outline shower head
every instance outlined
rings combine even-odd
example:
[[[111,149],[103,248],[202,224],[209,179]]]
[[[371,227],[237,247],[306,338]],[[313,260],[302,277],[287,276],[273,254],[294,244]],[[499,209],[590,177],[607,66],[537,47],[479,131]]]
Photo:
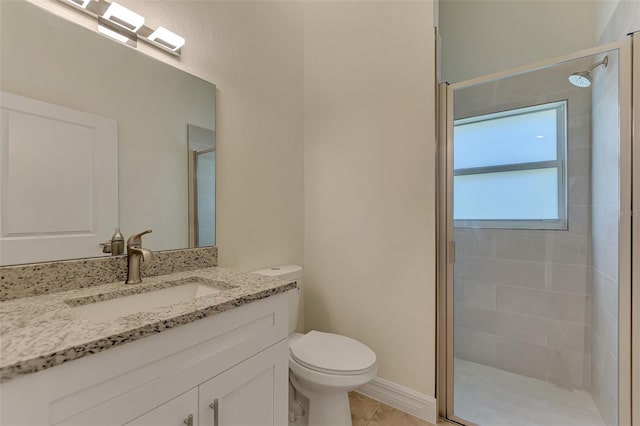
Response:
[[[592,83],[591,71],[597,67],[601,65],[606,68],[608,64],[608,56],[605,56],[603,60],[597,62],[592,65],[586,70],[572,73],[568,78],[569,82],[575,86],[582,88],[589,87]]]
[[[588,87],[592,84],[592,79],[589,71],[579,71],[581,72],[576,72],[572,74],[568,77],[569,82],[575,86],[582,88]]]

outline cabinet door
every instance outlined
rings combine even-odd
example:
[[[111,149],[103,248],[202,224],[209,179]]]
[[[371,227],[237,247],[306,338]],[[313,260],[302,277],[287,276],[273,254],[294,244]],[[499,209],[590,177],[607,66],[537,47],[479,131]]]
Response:
[[[199,394],[200,426],[281,426],[287,424],[288,361],[288,341],[285,339],[199,386]]]
[[[126,426],[198,426],[198,389],[195,388],[169,401],[126,424]],[[192,418],[188,419],[191,414]]]

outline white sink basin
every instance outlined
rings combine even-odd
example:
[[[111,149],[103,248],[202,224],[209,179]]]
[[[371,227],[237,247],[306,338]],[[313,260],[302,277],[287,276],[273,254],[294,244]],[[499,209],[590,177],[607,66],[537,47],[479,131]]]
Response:
[[[171,305],[177,303],[190,300],[209,295],[219,293],[224,290],[195,282],[158,289],[152,289],[143,293],[129,295],[117,296],[108,300],[84,303],[71,307],[77,314],[92,321],[106,321],[133,314],[148,311],[158,307]],[[68,304],[74,301],[67,301]]]

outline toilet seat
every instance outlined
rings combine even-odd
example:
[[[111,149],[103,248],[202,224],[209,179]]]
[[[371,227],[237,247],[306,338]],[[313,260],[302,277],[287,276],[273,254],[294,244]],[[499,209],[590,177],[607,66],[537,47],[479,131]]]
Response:
[[[348,337],[334,334],[312,331],[290,342],[290,357],[299,365],[315,372],[332,375],[356,376],[369,373],[372,369],[376,368],[376,355],[372,350],[362,343]]]
[[[340,388],[357,388],[375,378],[377,374],[377,365],[375,364],[367,371],[357,374],[329,374],[311,369],[301,364],[290,356],[289,361],[289,368],[295,378],[304,380],[313,389],[318,390],[318,387],[334,390]]]

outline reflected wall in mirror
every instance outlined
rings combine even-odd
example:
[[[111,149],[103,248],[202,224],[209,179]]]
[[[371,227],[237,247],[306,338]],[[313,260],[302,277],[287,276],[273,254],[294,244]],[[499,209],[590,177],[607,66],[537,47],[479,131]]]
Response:
[[[126,237],[145,229],[153,229],[153,233],[145,237],[143,245],[153,251],[190,247],[189,202],[189,172],[188,125],[210,130],[210,137],[215,138],[215,86],[207,82],[39,8],[28,2],[0,2],[0,91],[115,122],[117,130],[117,178],[100,175],[91,179],[88,172],[77,180],[94,179],[88,187],[90,204],[84,218],[86,223],[73,230],[76,234],[93,235],[103,242],[110,238],[117,225]],[[103,186],[113,185],[118,192],[117,203],[99,209],[115,209],[117,220],[106,229],[98,229],[95,222],[96,204],[95,180],[102,180]],[[199,212],[199,221],[210,234],[198,236],[199,246],[215,244],[215,183],[200,186],[210,192],[199,197],[209,210]],[[100,246],[92,243],[80,254],[69,254],[60,249],[46,249],[47,257],[14,259],[4,263],[0,244],[0,265],[103,255]],[[16,237],[5,233],[9,207],[6,178],[1,187],[0,220],[2,224],[1,241]],[[56,225],[28,236],[32,243],[61,236],[64,232]],[[201,156],[201,169],[215,176],[215,153]],[[7,136],[11,127],[3,108],[2,135],[3,152],[7,153],[9,142]],[[34,177],[33,182],[47,180],[46,171],[34,164],[24,175]],[[5,155],[0,158],[0,175],[4,177],[11,166],[11,156]],[[95,146],[84,151],[97,162],[101,158],[92,151]],[[60,157],[78,158],[75,150]],[[67,206],[59,205],[51,209],[61,211]],[[48,138],[43,138],[39,146],[46,144]],[[21,197],[13,197],[13,202],[20,202]]]

